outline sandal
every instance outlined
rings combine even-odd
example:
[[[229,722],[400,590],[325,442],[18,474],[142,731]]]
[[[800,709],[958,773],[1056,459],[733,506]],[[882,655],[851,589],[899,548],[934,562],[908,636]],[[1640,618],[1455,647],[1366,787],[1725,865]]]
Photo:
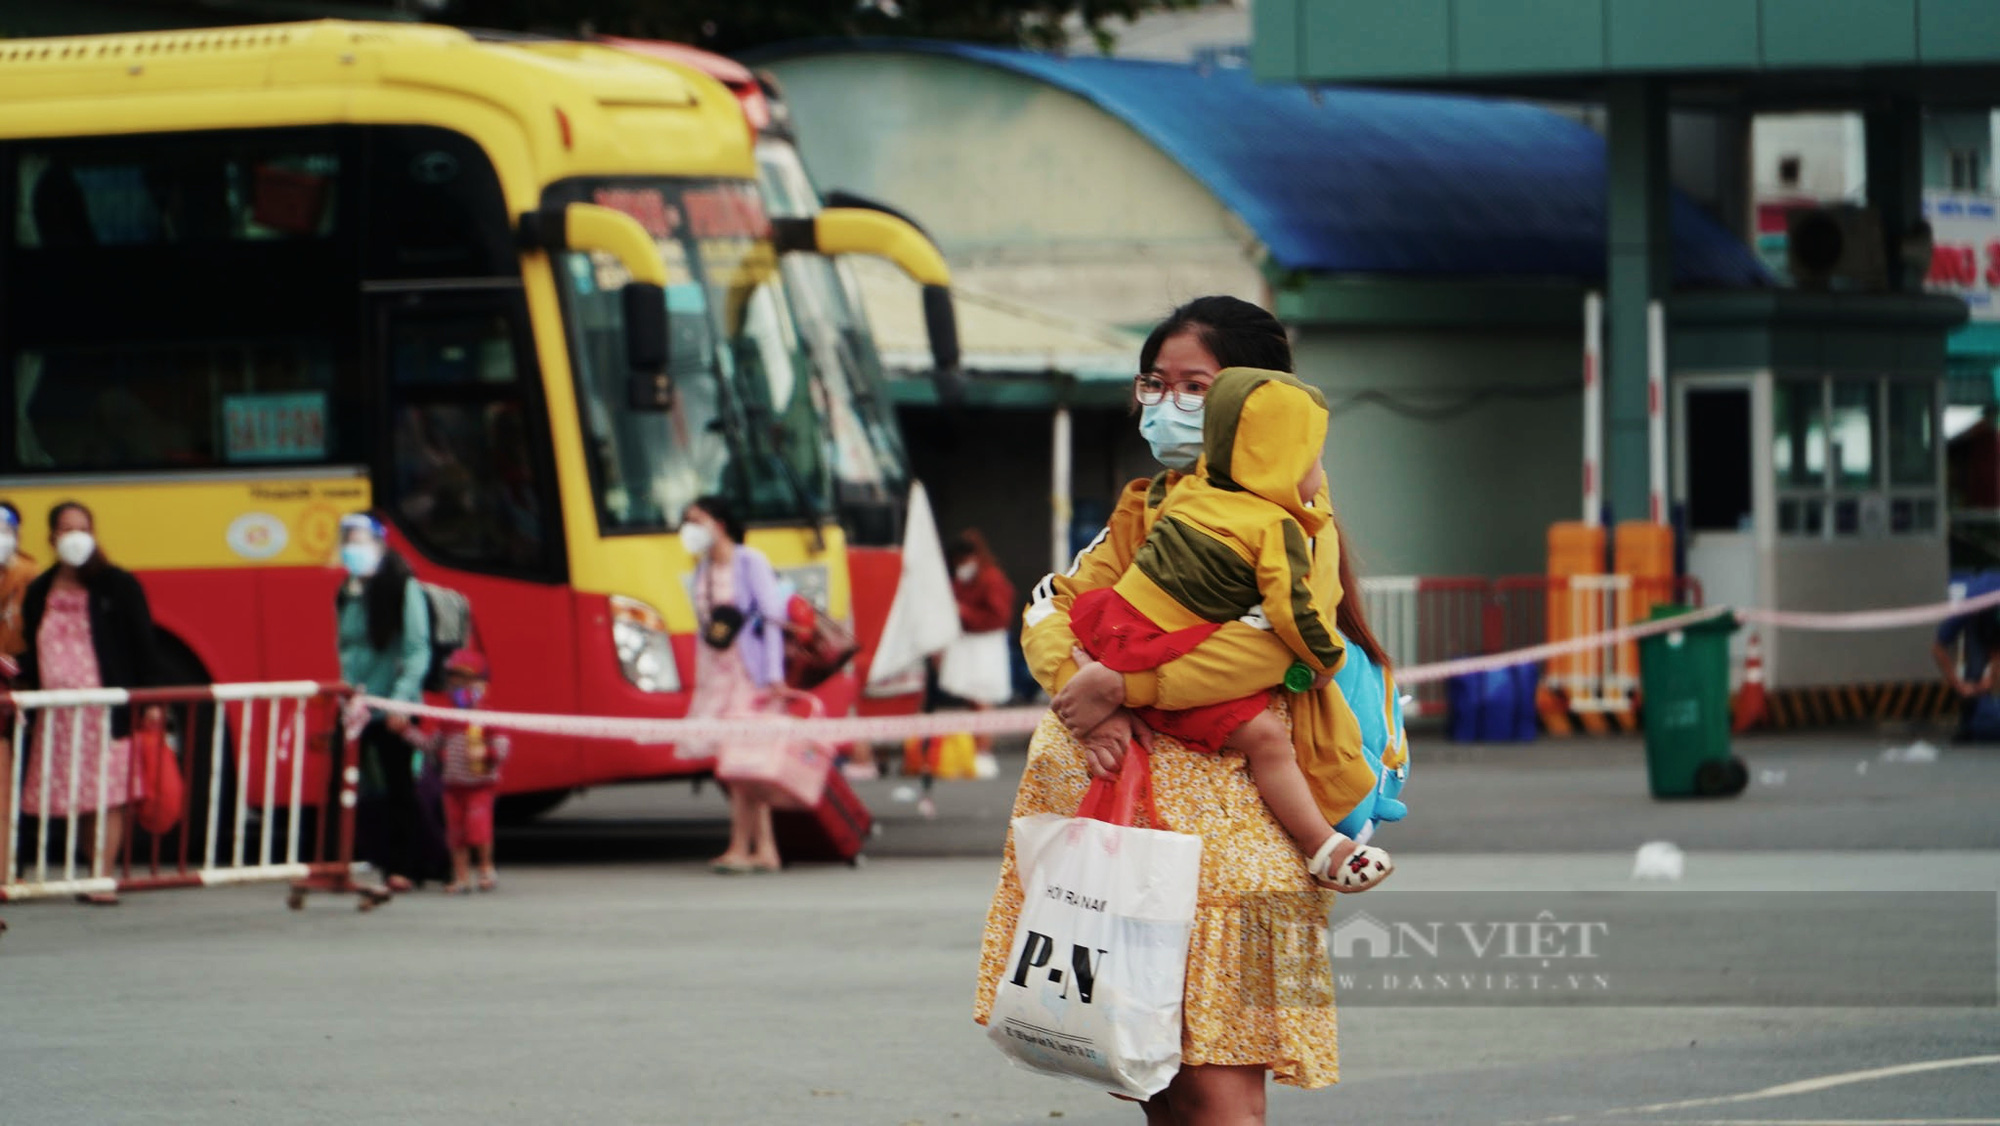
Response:
[[[497,889],[498,885],[496,872],[489,870],[481,873],[477,885],[479,892],[491,892]]]
[[[1387,852],[1373,846],[1358,844],[1344,834],[1335,832],[1321,845],[1308,864],[1308,872],[1319,886],[1341,893],[1356,893],[1369,890],[1386,880],[1394,871],[1393,861]]]
[[[363,887],[356,889],[359,899],[356,910],[366,913],[393,900],[393,895],[385,888]]]
[[[467,895],[471,893],[471,886],[465,883],[451,882],[442,887],[442,893],[449,896]]]
[[[395,894],[401,894],[413,891],[418,886],[408,878],[400,875],[389,875],[385,882],[388,891]]]

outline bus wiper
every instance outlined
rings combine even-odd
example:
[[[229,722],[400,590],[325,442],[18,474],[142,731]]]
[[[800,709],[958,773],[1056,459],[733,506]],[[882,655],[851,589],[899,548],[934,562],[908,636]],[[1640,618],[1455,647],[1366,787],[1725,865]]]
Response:
[[[824,516],[815,498],[788,457],[791,436],[781,423],[771,416],[769,410],[760,406],[752,409],[770,437],[769,459],[777,466],[780,475],[792,493],[799,512],[809,523],[814,553],[824,552],[825,546],[823,528]]]

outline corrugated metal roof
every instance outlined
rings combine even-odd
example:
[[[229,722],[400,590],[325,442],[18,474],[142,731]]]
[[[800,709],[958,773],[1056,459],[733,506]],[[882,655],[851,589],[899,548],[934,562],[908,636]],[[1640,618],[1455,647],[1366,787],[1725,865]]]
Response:
[[[1540,108],[1516,102],[1408,92],[1257,84],[1244,68],[1049,54],[925,40],[856,40],[785,45],[763,53],[763,59],[821,53],[914,52],[958,58],[1019,73],[1083,97],[1124,122],[1187,169],[1253,230],[1278,264],[1291,269],[1347,273],[1596,279],[1605,274],[1606,177],[1604,141],[1587,127]],[[1676,191],[1672,203],[1677,283],[1686,286],[1768,285],[1769,277],[1749,248],[1706,212]]]

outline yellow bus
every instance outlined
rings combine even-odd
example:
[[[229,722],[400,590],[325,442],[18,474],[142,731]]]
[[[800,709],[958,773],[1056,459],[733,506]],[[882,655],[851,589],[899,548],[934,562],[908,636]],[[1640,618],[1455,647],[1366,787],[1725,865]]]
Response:
[[[335,677],[330,556],[340,514],[379,510],[419,576],[466,593],[494,671],[491,707],[544,713],[631,716],[684,715],[692,666],[691,563],[672,534],[687,503],[705,492],[730,494],[750,519],[753,541],[806,593],[842,615],[850,598],[843,532],[791,431],[800,345],[777,264],[785,250],[883,254],[932,288],[949,284],[942,258],[914,226],[876,211],[833,209],[774,228],[758,190],[754,135],[731,92],[701,73],[584,42],[482,42],[454,29],[334,22],[0,43],[0,375],[0,491],[33,523],[58,500],[77,498],[95,509],[105,551],[144,581],[179,680],[220,682]],[[520,738],[506,788],[540,792],[707,769],[661,745]]]
[[[853,699],[864,714],[899,714],[917,711],[922,703],[921,678],[878,686],[866,695],[860,692],[899,583],[911,471],[881,360],[868,326],[856,279],[845,262],[818,253],[788,253],[782,259],[783,282],[801,349],[797,372],[785,373],[794,400],[781,421],[793,455],[803,463],[799,475],[814,482],[818,502],[833,508],[845,532],[850,608],[862,651],[853,668],[820,691],[831,713]],[[789,110],[774,79],[723,56],[678,43],[605,37],[598,41],[653,59],[696,70],[725,84],[737,98],[755,133],[760,193],[779,230],[807,228],[828,209],[801,158]],[[947,276],[924,286],[924,315],[941,394],[950,397],[959,364],[958,341]],[[840,192],[835,199],[856,200]]]

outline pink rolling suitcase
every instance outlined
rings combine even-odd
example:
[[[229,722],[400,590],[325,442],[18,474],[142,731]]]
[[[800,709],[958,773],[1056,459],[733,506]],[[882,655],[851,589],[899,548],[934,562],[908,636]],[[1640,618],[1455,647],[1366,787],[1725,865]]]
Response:
[[[840,773],[830,773],[821,801],[809,810],[773,810],[773,831],[782,859],[788,864],[803,861],[841,862],[858,868],[865,860],[862,851],[874,827],[873,815]]]
[[[714,772],[717,779],[732,790],[743,790],[769,803],[776,810],[811,810],[820,805],[836,761],[831,747],[816,742],[773,739],[755,743],[724,743]],[[817,718],[825,714],[821,702],[811,694],[782,688],[773,695],[770,706],[773,711],[801,713],[807,718]]]

